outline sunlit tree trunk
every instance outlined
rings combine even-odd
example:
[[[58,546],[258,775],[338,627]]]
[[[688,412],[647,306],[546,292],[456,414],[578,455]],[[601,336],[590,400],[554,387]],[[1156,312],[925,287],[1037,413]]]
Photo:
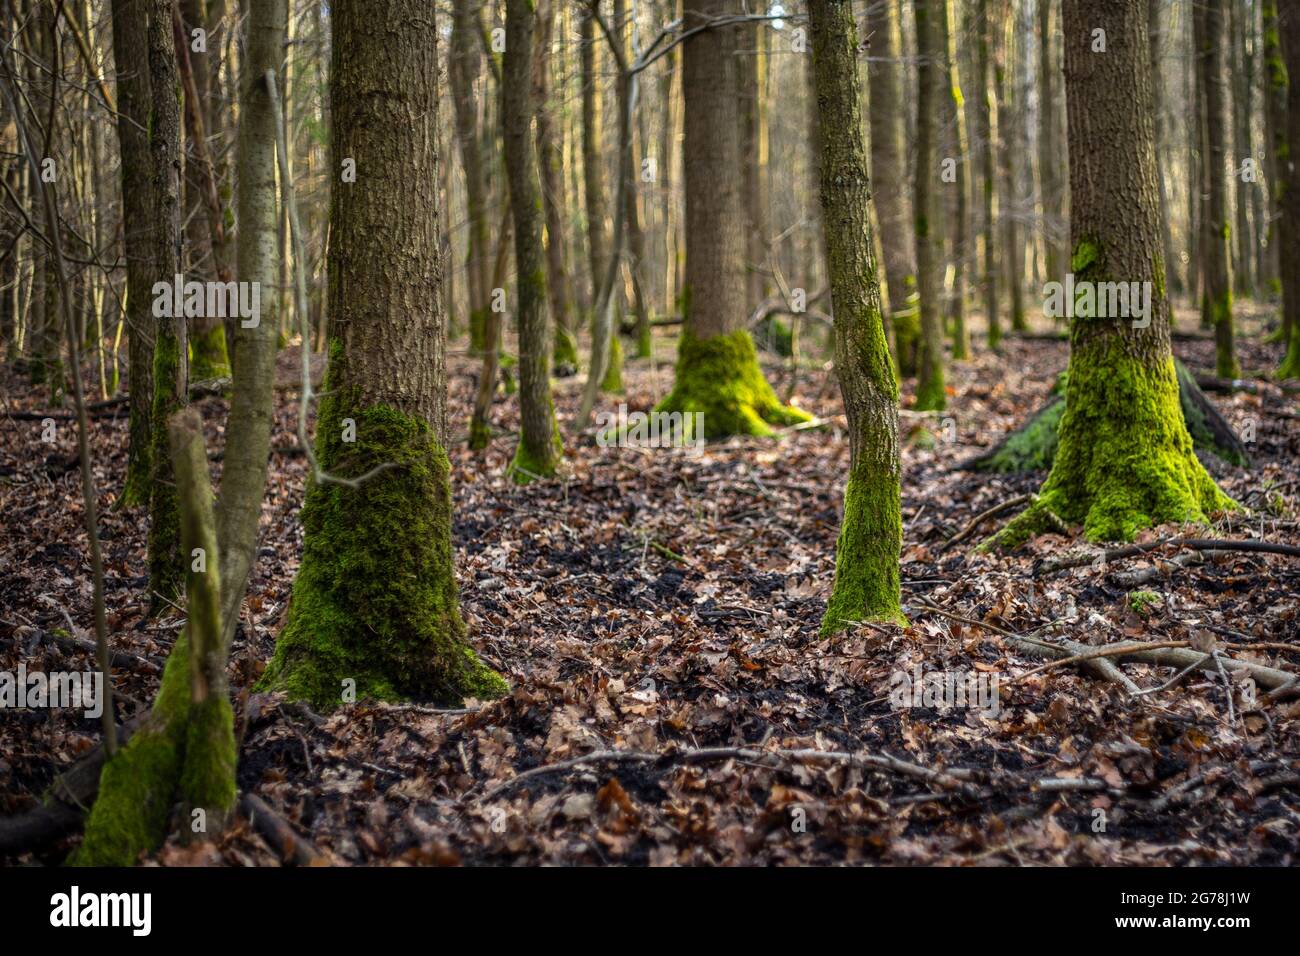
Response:
[[[901,621],[899,563],[901,531],[897,389],[886,341],[871,231],[868,159],[860,118],[861,102],[856,66],[857,32],[848,0],[810,0],[808,7],[811,24],[817,108],[820,114],[821,158],[820,196],[832,299],[835,366],[849,424],[850,464],[843,518],[837,546],[834,588],[822,622],[822,633],[835,633],[855,621]]]

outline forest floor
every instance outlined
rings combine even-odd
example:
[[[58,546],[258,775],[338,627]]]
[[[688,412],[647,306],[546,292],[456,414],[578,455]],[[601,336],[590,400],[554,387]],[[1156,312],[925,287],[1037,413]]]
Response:
[[[942,416],[903,414],[903,596],[911,626],[864,626],[829,640],[817,635],[831,580],[848,452],[838,391],[826,368],[770,361],[773,384],[830,426],[691,449],[605,448],[568,434],[569,478],[518,488],[504,474],[515,439],[503,433],[484,455],[453,446],[454,542],[463,612],[479,654],[511,679],[511,697],[457,713],[360,702],[326,716],[247,689],[270,658],[300,557],[305,460],[295,447],[294,351],[285,352],[259,563],[231,662],[241,749],[239,787],[262,798],[330,863],[909,864],[1296,864],[1300,842],[1300,707],[1291,701],[1230,708],[1223,682],[1201,674],[1141,698],[1071,665],[1030,673],[1044,662],[1012,648],[1007,634],[1051,633],[1087,644],[1213,640],[1234,657],[1300,670],[1300,567],[1293,557],[1223,551],[1182,569],[1162,560],[1140,589],[1121,583],[1153,562],[1139,558],[1042,574],[1042,560],[1081,546],[1077,537],[1042,535],[1011,556],[980,556],[972,546],[1007,516],[987,520],[959,546],[944,543],[982,511],[1036,489],[1043,475],[987,476],[953,469],[1037,410],[1068,359],[1065,341],[1009,338],[1000,357],[983,350],[950,370],[950,410]],[[0,430],[0,669],[88,670],[92,656],[52,637],[59,628],[91,641],[91,597],[72,422],[58,421],[55,446],[40,443],[40,421],[7,418]],[[148,706],[181,619],[146,620],[145,515],[111,510],[126,464],[125,406],[94,419],[112,647],[143,658],[114,672],[122,720]],[[1295,393],[1255,378],[1247,390],[1210,396],[1238,431],[1254,428],[1251,470],[1214,465],[1221,486],[1252,511],[1200,534],[1300,544],[1300,420]],[[98,725],[75,711],[16,711],[0,720],[0,815],[26,810],[57,774],[98,742]],[[999,710],[892,706],[891,675],[921,668],[999,677]],[[152,859],[160,864],[277,864],[282,855],[242,819],[216,843],[168,844]],[[626,403],[644,411],[671,385],[672,339],[662,338],[658,364],[628,362]],[[466,354],[451,355],[450,419],[463,436],[477,368]],[[15,369],[1,369],[1,415],[45,408]],[[1262,343],[1256,320],[1239,345],[1245,369],[1275,369],[1281,347]],[[1174,349],[1194,371],[1212,367],[1212,341],[1179,337]],[[199,401],[218,473],[224,399]],[[1120,670],[1143,688],[1166,683],[1174,669],[1122,662]],[[581,379],[556,381],[562,423],[577,409]],[[495,423],[507,434],[517,427],[516,399],[499,395]],[[6,862],[60,862],[66,843]]]

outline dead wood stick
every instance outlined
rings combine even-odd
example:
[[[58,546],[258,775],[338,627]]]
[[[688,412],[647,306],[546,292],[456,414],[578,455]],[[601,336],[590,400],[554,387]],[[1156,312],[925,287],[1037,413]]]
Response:
[[[1065,658],[1060,658],[1034,668],[1027,672],[1014,678],[1008,683],[1013,684],[1050,669],[1094,659],[1115,656],[1123,656],[1129,652],[1126,648],[1106,647]],[[1182,648],[1190,646],[1188,641],[1167,641],[1145,645],[1150,648]]]
[[[1037,573],[1051,573],[1093,563],[1100,557],[1106,562],[1142,555],[1167,547],[1186,548],[1204,551],[1231,551],[1278,554],[1300,558],[1300,547],[1278,543],[1248,539],[1215,539],[1171,537],[1151,542],[1106,550],[1100,555],[1093,553],[1076,553],[1043,562]]]
[[[1019,635],[993,624],[964,617],[926,603],[918,602],[920,607],[965,624],[988,629],[1006,638],[1015,648],[1040,656],[1047,656],[1063,658],[1073,656],[1084,658],[1081,662],[1083,667],[1105,680],[1119,684],[1131,693],[1136,693],[1141,689],[1105,657],[1092,658],[1087,656],[1094,648],[1063,638],[1058,641],[1047,641],[1032,637]]]
[[[253,826],[272,848],[280,854],[282,860],[300,866],[318,866],[329,865],[328,859],[313,845],[298,834],[287,821],[273,810],[260,798],[254,794],[245,792],[240,798],[240,808]]]
[[[963,541],[973,533],[984,521],[1024,504],[1031,502],[1035,496],[1026,494],[1018,496],[987,509],[974,517],[964,528],[945,542],[940,550],[944,550]]]
[[[161,662],[127,651],[109,649],[109,664],[114,667],[124,667],[153,674],[159,673],[162,668]],[[93,654],[97,653],[97,648],[94,642],[54,632],[40,631],[39,635],[42,639],[53,643],[66,650],[86,652]]]
[[[868,769],[884,770],[919,779],[943,788],[978,797],[980,791],[969,782],[972,777],[969,771],[959,770],[945,771],[928,768],[884,754],[856,753],[804,749],[796,750],[761,751],[747,748],[719,747],[660,753],[609,750],[597,751],[564,761],[530,769],[486,791],[476,802],[485,802],[531,778],[560,772],[591,763],[636,763],[691,764],[734,759],[755,763],[776,769],[793,764],[836,763]]]

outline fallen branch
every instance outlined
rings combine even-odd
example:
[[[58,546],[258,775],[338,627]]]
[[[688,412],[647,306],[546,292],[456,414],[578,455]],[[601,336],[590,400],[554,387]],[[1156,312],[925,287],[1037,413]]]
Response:
[[[1254,540],[1212,539],[1172,537],[1150,542],[1105,550],[1100,554],[1079,552],[1044,561],[1037,573],[1046,574],[1094,563],[1100,558],[1106,563],[1146,554],[1168,547],[1193,549],[1203,551],[1227,551],[1278,554],[1293,557],[1300,557],[1300,547],[1272,542]]]
[[[984,521],[1024,504],[1030,503],[1033,499],[1034,495],[1024,494],[1016,497],[989,508],[977,515],[960,531],[945,541],[939,551],[943,551],[969,537]]]
[[[282,860],[300,866],[329,866],[329,860],[313,845],[297,834],[290,824],[268,806],[261,798],[251,793],[243,793],[240,798],[239,804],[241,810],[255,829],[280,856]]]
[[[593,763],[658,763],[662,765],[691,764],[737,759],[776,769],[798,764],[833,763],[861,768],[887,771],[925,781],[946,790],[952,790],[977,798],[981,792],[969,781],[974,778],[970,771],[959,770],[947,771],[930,769],[889,755],[803,749],[797,750],[762,751],[746,748],[722,747],[660,753],[609,750],[597,751],[564,761],[527,770],[485,792],[476,802],[485,802],[529,779],[560,772]]]

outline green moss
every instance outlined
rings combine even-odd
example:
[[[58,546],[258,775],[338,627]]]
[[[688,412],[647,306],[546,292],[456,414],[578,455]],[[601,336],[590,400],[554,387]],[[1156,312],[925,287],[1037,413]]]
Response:
[[[1051,467],[1057,449],[1059,424],[1065,408],[1065,400],[1059,399],[1050,403],[1038,412],[1020,429],[1012,433],[994,453],[974,466],[976,470],[1000,473],[1013,473],[1036,470],[1045,470]]]
[[[576,337],[568,330],[557,326],[554,331],[553,354],[553,363],[556,370],[556,374],[561,376],[573,374],[578,368],[580,363],[578,354]]]
[[[793,336],[791,326],[776,316],[769,316],[758,328],[758,335],[756,339],[756,346],[783,357],[789,357],[793,351]]]
[[[1300,330],[1293,330],[1288,348],[1283,361],[1277,370],[1276,377],[1283,380],[1288,379],[1300,378]]]
[[[1237,507],[1217,486],[1197,459],[1180,409],[1176,371],[1171,357],[1153,367],[1125,353],[1122,344],[1102,339],[1081,346],[1072,357],[1066,407],[1059,428],[1059,445],[1055,461],[1038,500],[994,538],[996,546],[1012,548],[1043,529],[1056,516],[1068,523],[1082,523],[1087,537],[1092,541],[1131,540],[1140,529],[1168,522],[1205,522],[1209,513]]]
[[[169,655],[158,695],[149,719],[105,765],[101,773],[99,795],[88,816],[83,841],[68,862],[78,866],[132,866],[142,852],[155,850],[164,840],[184,757],[187,721],[190,708],[190,659],[188,634],[183,631]]]
[[[180,792],[185,809],[203,808],[206,812],[210,829],[215,829],[234,809],[236,796],[235,779],[237,757],[233,713],[229,699],[213,697],[190,707],[184,765],[180,781]]]
[[[475,415],[471,419],[469,430],[468,447],[472,450],[482,450],[488,447],[491,441],[491,428],[488,422]]]
[[[647,319],[638,326],[637,333],[637,346],[635,356],[641,359],[653,358],[653,351],[652,328],[650,321]]]
[[[1217,297],[1209,301],[1209,315],[1211,325],[1216,328],[1226,326],[1227,344],[1226,348],[1221,344],[1216,350],[1216,374],[1222,378],[1235,379],[1240,377],[1241,369],[1232,346],[1233,324],[1233,294],[1230,286]]]
[[[1089,238],[1084,238],[1076,245],[1071,258],[1071,269],[1076,275],[1084,272],[1091,266],[1099,264],[1101,256],[1101,248],[1099,244]]]
[[[327,388],[318,426],[318,456],[323,468],[340,478],[355,478],[381,465],[389,465],[354,488],[331,481],[312,484],[301,515],[305,532],[302,563],[294,586],[287,624],[279,637],[274,657],[259,685],[266,690],[278,689],[327,711],[341,703],[346,679],[354,681],[357,698],[394,699],[413,696],[452,704],[497,684],[467,647],[465,628],[459,612],[451,545],[451,502],[448,460],[428,422],[385,405],[362,405],[347,386]],[[343,443],[341,421],[348,416],[356,421],[355,442]],[[333,381],[346,360],[337,349],[331,357],[330,377]]]
[[[907,298],[908,308],[893,315],[892,322],[894,337],[894,347],[900,374],[906,376],[915,375],[917,371],[921,336],[921,328],[919,314],[919,299],[913,291]],[[906,276],[906,282],[909,289],[915,289],[915,276]]]
[[[1130,609],[1136,613],[1145,616],[1151,608],[1161,606],[1164,600],[1158,593],[1146,590],[1131,591],[1127,596],[1127,602]]]
[[[508,471],[516,484],[525,485],[535,480],[553,477],[557,472],[563,460],[564,448],[552,402],[549,412],[551,423],[551,440],[548,448],[540,450],[528,447],[528,443],[521,437]]]
[[[197,381],[218,378],[229,377],[231,373],[224,326],[218,321],[208,331],[190,339],[190,380]]]
[[[908,623],[901,612],[899,558],[902,538],[898,480],[884,481],[851,472],[845,493],[844,513],[836,550],[836,568],[833,589],[820,628],[822,635],[837,633],[857,621]]]
[[[624,356],[620,338],[616,331],[610,335],[610,354],[605,374],[601,382],[601,390],[606,393],[621,394],[624,390],[622,375],[624,360]]]
[[[486,335],[487,309],[480,308],[471,310],[469,318],[470,348],[472,355],[481,356],[486,348]]]
[[[703,413],[703,426],[706,438],[717,438],[735,434],[765,436],[772,434],[772,426],[788,426],[811,420],[811,416],[802,410],[781,404],[763,374],[752,339],[744,329],[706,339],[697,339],[687,330],[679,341],[674,389],[654,410],[662,412]]]
[[[183,576],[188,565],[182,559],[180,551],[180,518],[168,441],[167,422],[172,414],[184,406],[187,396],[177,394],[176,384],[181,360],[180,344],[169,321],[165,320],[157,325],[154,348],[153,381],[154,385],[151,420],[150,526],[148,536],[148,554],[152,610],[156,613],[178,599],[183,589]]]
[[[943,363],[942,345],[940,343],[938,355],[931,354],[922,341],[921,354],[921,368],[914,397],[913,408],[918,411],[941,411],[946,408],[947,396]]]

